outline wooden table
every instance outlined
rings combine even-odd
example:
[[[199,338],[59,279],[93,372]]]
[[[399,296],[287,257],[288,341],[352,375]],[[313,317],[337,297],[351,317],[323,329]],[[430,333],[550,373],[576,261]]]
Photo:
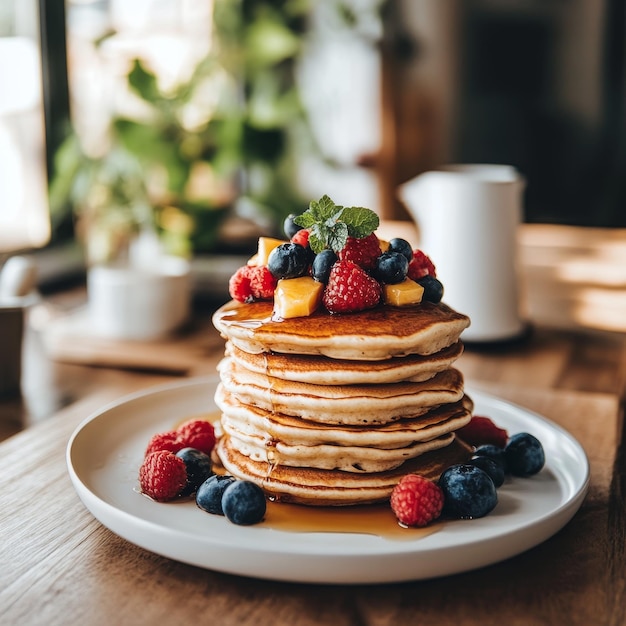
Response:
[[[108,625],[217,623],[227,625],[310,625],[314,624],[396,626],[413,624],[616,625],[626,624],[626,495],[623,490],[626,467],[622,437],[625,342],[624,335],[536,328],[525,343],[488,349],[468,348],[458,363],[469,384],[535,410],[568,429],[583,445],[591,464],[591,488],[580,510],[566,527],[544,543],[510,560],[475,571],[435,580],[371,586],[344,586],[289,584],[228,575],[182,564],[147,552],[119,538],[93,518],[76,495],[66,470],[65,451],[70,434],[85,417],[124,394],[168,381],[211,373],[221,354],[222,342],[209,323],[210,310],[199,311],[192,329],[176,343],[177,357],[187,363],[183,373],[93,366],[40,360],[37,387],[27,380],[24,399],[0,402],[0,417],[9,432],[20,420],[29,427],[0,443],[0,624],[10,626],[86,624]],[[52,415],[42,416],[40,403],[56,407]]]

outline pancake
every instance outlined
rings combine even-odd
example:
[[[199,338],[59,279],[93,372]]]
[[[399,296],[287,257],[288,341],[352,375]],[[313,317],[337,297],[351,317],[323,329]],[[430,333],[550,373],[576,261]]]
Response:
[[[438,407],[417,418],[406,418],[371,428],[363,426],[325,425],[243,404],[221,387],[216,393],[215,400],[223,414],[221,421],[223,429],[227,432],[235,431],[240,434],[262,437],[265,445],[272,445],[272,442],[279,441],[292,445],[314,446],[324,444],[336,446],[354,446],[384,449],[404,447],[418,441],[426,441],[461,428],[470,420],[473,404],[467,395],[459,402]]]
[[[314,506],[337,506],[374,503],[388,500],[395,484],[407,473],[415,473],[436,481],[445,469],[453,464],[465,462],[469,457],[472,451],[456,438],[451,444],[441,449],[426,453],[401,465],[394,470],[361,474],[332,470],[280,466],[253,460],[239,453],[232,445],[228,434],[219,439],[216,450],[226,472],[240,479],[253,481],[260,485],[271,499]]]
[[[365,385],[312,385],[269,377],[240,367],[229,357],[225,357],[218,365],[221,383],[228,392],[234,395],[243,403],[321,423],[352,425],[367,424],[384,424],[406,417],[416,417],[440,405],[459,401],[463,396],[463,378],[458,370],[450,368],[423,382],[407,382]]]
[[[307,317],[287,319],[272,319],[273,303],[266,301],[247,303],[231,301],[218,309],[213,316],[213,324],[223,336],[244,352],[255,354],[266,352],[323,355],[336,359],[359,360],[384,360],[394,357],[415,354],[432,355],[457,342],[463,330],[469,326],[469,318],[442,303],[436,304],[428,302],[402,307],[395,307],[380,305],[373,309],[344,315],[339,314],[331,315],[320,310]]]
[[[244,405],[228,395],[217,393],[216,398],[222,411],[221,424],[223,432],[230,436],[231,444],[238,452],[256,461],[262,461],[275,465],[324,469],[337,469],[348,472],[376,472],[394,469],[409,459],[450,444],[455,430],[469,423],[471,401],[447,405],[431,412],[420,418],[403,420],[374,428],[360,426],[347,427],[329,426],[265,411]]]
[[[375,361],[358,361],[343,359],[331,359],[324,356],[285,354],[266,352],[255,354],[245,352],[228,342],[225,351],[239,365],[251,371],[281,379],[316,384],[336,385],[357,384],[388,383],[406,381],[421,382],[429,379],[439,372],[449,368],[463,352],[463,344],[459,341],[432,355],[411,355]]]

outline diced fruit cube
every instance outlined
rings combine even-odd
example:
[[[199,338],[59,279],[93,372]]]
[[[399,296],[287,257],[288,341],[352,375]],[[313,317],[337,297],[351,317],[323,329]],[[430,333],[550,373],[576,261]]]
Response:
[[[384,253],[388,251],[390,246],[389,242],[385,240],[379,239],[379,247],[382,255],[382,253]]]
[[[252,257],[248,262],[248,264],[261,265],[267,265],[269,256],[272,250],[280,245],[288,242],[284,240],[267,237],[260,237],[258,243],[258,249],[257,254]]]
[[[413,280],[407,278],[402,282],[395,284],[387,284],[383,285],[383,295],[385,303],[394,306],[404,306],[421,302],[424,291],[424,288]]]
[[[285,319],[289,318],[309,316],[320,306],[322,299],[324,284],[319,282],[308,276],[304,276],[296,278],[279,280],[277,286],[274,297],[274,313],[277,317]]]

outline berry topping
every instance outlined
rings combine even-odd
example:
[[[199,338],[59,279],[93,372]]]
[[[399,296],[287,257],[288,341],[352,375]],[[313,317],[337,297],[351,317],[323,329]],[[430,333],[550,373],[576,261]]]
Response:
[[[506,460],[504,452],[504,448],[493,444],[484,444],[477,447],[474,452],[474,457],[483,456],[492,460],[501,466],[504,472],[507,472]]]
[[[470,464],[480,468],[487,473],[492,480],[496,489],[504,483],[505,475],[504,467],[499,463],[487,456],[481,455],[473,455],[469,462]]]
[[[388,242],[389,246],[387,252],[396,252],[406,257],[408,262],[411,262],[413,259],[413,251],[410,244],[406,240],[399,238],[393,238]]]
[[[222,496],[221,503],[224,514],[228,520],[237,525],[250,525],[255,524],[261,521],[265,515],[267,506],[264,492],[258,484],[248,481],[240,480],[232,483],[226,488]]]
[[[222,504],[222,496],[227,487],[237,480],[232,476],[226,475],[213,475],[200,485],[196,493],[196,503],[199,508],[211,514],[224,515]]]
[[[424,288],[423,300],[435,303],[440,302],[443,296],[444,289],[442,284],[438,279],[431,275],[427,275],[415,281]]]
[[[270,300],[273,298],[275,289],[277,284],[277,280],[269,270],[267,266],[259,266],[255,267],[248,267],[248,273],[249,277],[251,294],[253,299],[258,300]]]
[[[444,502],[443,492],[436,483],[416,474],[409,474],[404,476],[394,488],[390,499],[391,507],[401,525],[421,527],[426,525],[440,516]]]
[[[374,307],[380,302],[382,292],[380,284],[356,264],[350,261],[338,261],[331,270],[327,286],[323,295],[323,305],[332,313],[346,313],[359,311]]]
[[[187,483],[181,495],[190,495],[195,492],[203,482],[213,475],[212,464],[210,456],[194,448],[187,447],[177,451],[176,456],[182,459],[185,465],[187,473]]]
[[[309,239],[310,231],[303,228],[296,232],[291,239],[291,243],[295,243],[300,245],[306,248],[309,244]]]
[[[430,258],[420,250],[413,250],[413,257],[409,264],[408,273],[409,278],[416,281],[425,276],[430,275],[436,277],[436,269]]]
[[[291,239],[302,227],[295,223],[294,220],[297,216],[292,213],[285,218],[283,226],[284,232],[287,238]]]
[[[345,246],[339,251],[338,256],[341,261],[351,261],[366,270],[371,270],[375,268],[377,260],[381,253],[379,242],[378,238],[375,233],[372,233],[366,237],[360,238],[348,237]]]
[[[331,269],[337,260],[337,256],[334,251],[327,249],[317,254],[312,264],[312,278],[317,281],[323,283],[327,283],[329,278]]]
[[[146,456],[139,470],[139,480],[142,493],[157,501],[169,501],[179,496],[187,485],[187,473],[184,461],[168,450],[152,452]]]
[[[379,282],[387,284],[395,284],[403,282],[407,276],[408,267],[409,263],[405,256],[397,252],[386,252],[378,257],[375,261],[375,265],[372,274]]]
[[[498,499],[495,485],[487,473],[475,465],[467,464],[453,466],[444,471],[440,478],[438,484],[444,493],[444,501],[443,514],[456,519],[470,519],[482,517],[491,512],[496,506]]]
[[[153,452],[163,450],[176,453],[186,445],[181,441],[179,439],[178,435],[174,430],[156,434],[150,439],[144,455],[145,456]]]
[[[229,293],[232,298],[240,302],[249,302],[253,300],[252,291],[250,283],[250,277],[249,266],[242,266],[229,278]]]
[[[209,422],[205,420],[195,419],[191,419],[180,425],[177,429],[178,438],[183,443],[183,447],[189,447],[194,448],[206,454],[210,454],[215,444],[216,440],[215,431],[213,425]]]
[[[294,243],[280,244],[270,254],[268,260],[268,266],[269,270],[274,277],[278,279],[296,278],[304,275],[307,271],[309,263],[309,254],[306,248],[299,244]]]
[[[512,436],[507,444],[504,452],[508,471],[515,476],[526,477],[536,474],[542,469],[545,463],[545,455],[543,447],[540,441],[535,437],[528,433],[519,433]]]
[[[475,446],[479,446],[483,444],[492,444],[499,447],[504,448],[508,439],[508,435],[507,431],[499,427],[488,417],[474,415],[468,424],[456,431],[458,436],[464,441],[470,445]]]

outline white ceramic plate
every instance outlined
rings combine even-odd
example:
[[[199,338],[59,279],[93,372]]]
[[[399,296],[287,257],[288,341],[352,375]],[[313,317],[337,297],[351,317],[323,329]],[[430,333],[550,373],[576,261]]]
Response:
[[[284,531],[262,526],[238,527],[222,517],[205,513],[192,502],[156,503],[138,493],[137,474],[147,442],[154,433],[172,429],[180,420],[216,411],[213,396],[217,382],[215,378],[191,379],[122,398],[86,419],[73,434],[67,447],[67,463],[72,483],[85,506],[104,526],[133,544],[172,559],[213,570],[254,577],[297,582],[354,584],[395,582],[436,577],[471,570],[509,558],[542,542],[562,528],[580,507],[588,488],[589,472],[587,457],[578,442],[559,426],[523,408],[470,389],[478,414],[488,415],[511,433],[529,431],[541,440],[546,452],[546,466],[538,475],[527,479],[510,479],[498,490],[499,502],[495,510],[483,519],[446,522],[433,534],[400,541],[374,535],[351,533],[308,533]]]

